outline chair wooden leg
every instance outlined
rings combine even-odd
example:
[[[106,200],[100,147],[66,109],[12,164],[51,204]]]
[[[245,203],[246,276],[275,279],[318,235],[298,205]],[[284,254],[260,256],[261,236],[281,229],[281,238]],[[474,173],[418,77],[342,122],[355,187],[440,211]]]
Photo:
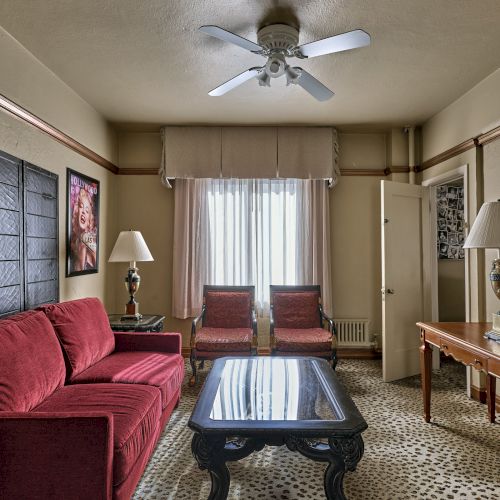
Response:
[[[201,370],[204,369],[205,365],[205,360],[202,360],[199,365],[199,369]]]
[[[336,367],[338,362],[337,353],[335,350],[332,355],[332,368],[335,372]]]
[[[189,386],[194,386],[197,381],[197,375],[196,358],[194,354],[194,349],[192,349],[190,357],[190,362],[192,371],[192,375],[189,381]]]

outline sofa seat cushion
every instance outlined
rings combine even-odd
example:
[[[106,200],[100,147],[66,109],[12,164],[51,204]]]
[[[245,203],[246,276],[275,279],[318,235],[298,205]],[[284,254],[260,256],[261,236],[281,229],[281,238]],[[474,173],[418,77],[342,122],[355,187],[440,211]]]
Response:
[[[113,485],[117,485],[124,481],[127,477],[141,453],[157,435],[161,416],[161,397],[158,388],[142,385],[116,384],[83,384],[64,386],[55,392],[36,408],[33,412],[76,412],[80,414],[84,412],[109,412],[113,417]],[[70,442],[67,447],[72,447]]]
[[[0,321],[0,411],[28,411],[40,404],[43,400],[64,384],[66,370],[61,347],[51,324],[42,312],[28,311]]]
[[[103,359],[72,379],[72,383],[113,383],[142,384],[159,387],[162,397],[162,408],[165,408],[182,383],[184,375],[184,361],[181,355],[176,354],[141,351],[133,352],[115,352]]]
[[[203,327],[196,333],[196,349],[199,351],[222,352],[251,351],[252,343],[252,334],[253,332],[251,328],[221,328]]]
[[[332,347],[332,336],[331,332],[321,328],[295,329],[279,328],[274,328],[275,342],[275,347],[277,351],[297,352],[306,352],[331,351]]]
[[[69,365],[68,379],[71,379],[112,352],[115,347],[115,341],[105,309],[98,298],[86,298],[55,304],[44,305],[40,307],[51,322],[64,349]]]

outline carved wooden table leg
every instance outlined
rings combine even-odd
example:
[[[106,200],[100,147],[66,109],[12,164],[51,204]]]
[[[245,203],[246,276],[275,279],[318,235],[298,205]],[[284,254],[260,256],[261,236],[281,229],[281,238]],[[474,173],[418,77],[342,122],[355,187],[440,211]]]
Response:
[[[328,500],[334,500],[338,499],[342,500],[346,498],[343,491],[343,478],[346,471],[355,471],[357,465],[364,453],[364,444],[361,435],[356,435],[352,437],[337,439],[333,438],[329,439],[330,455],[330,462],[325,472],[324,481],[325,494]]]
[[[292,451],[297,451],[304,456],[315,461],[329,462],[328,463],[324,476],[324,489],[327,500],[346,500],[343,488],[343,479],[346,471],[354,471],[364,452],[364,446],[363,441],[360,435],[356,435],[348,438],[329,438],[328,444],[321,442],[316,442],[310,439],[292,437],[286,438],[286,445]]]
[[[192,452],[198,463],[200,469],[207,469],[210,474],[211,480],[211,489],[208,500],[226,500],[228,495],[230,482],[230,474],[225,462],[224,452],[225,442],[225,438],[218,437],[210,439],[198,433],[195,433],[192,440]]]
[[[228,496],[230,481],[230,474],[226,464],[227,461],[236,461],[246,457],[254,451],[261,451],[267,442],[265,440],[256,438],[227,438],[223,435],[211,436],[211,437],[195,432],[192,441],[192,452],[201,470],[208,470],[211,477],[212,486],[208,500],[225,500]],[[279,445],[283,444],[282,438]]]
[[[430,422],[431,417],[430,413],[431,393],[432,356],[432,350],[429,344],[425,340],[424,332],[422,329],[420,335],[422,344],[420,348],[421,381],[422,387],[424,410],[424,418],[426,422]]]
[[[495,410],[496,388],[496,377],[488,373],[486,380],[487,399],[489,422],[491,423],[495,423]]]

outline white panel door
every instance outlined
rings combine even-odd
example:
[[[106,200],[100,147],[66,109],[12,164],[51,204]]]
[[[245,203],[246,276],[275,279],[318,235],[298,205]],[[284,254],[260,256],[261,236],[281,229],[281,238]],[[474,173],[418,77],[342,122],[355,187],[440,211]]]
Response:
[[[419,334],[415,322],[430,320],[430,281],[428,276],[430,259],[430,232],[429,193],[427,188],[420,186],[381,180],[382,234],[382,321],[383,377],[384,381],[392,381],[420,373],[419,358]]]

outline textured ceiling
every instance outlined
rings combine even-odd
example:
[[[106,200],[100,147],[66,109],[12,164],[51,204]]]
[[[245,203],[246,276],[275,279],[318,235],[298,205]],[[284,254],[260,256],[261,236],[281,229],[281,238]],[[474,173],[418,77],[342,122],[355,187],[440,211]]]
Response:
[[[154,126],[162,124],[323,124],[377,126],[419,124],[447,105],[500,66],[500,0],[490,0],[187,0],[1,0],[0,21],[4,28],[49,68],[110,121],[129,127]],[[300,44],[361,27],[372,35],[372,46],[304,61],[298,63],[337,93],[330,101],[320,104],[299,87],[285,88],[284,79],[274,80],[272,88],[260,88],[254,79],[222,97],[209,97],[208,91],[249,67],[263,64],[261,57],[198,32],[197,27],[206,24],[215,24],[254,41],[258,27],[271,22],[291,23],[300,26]]]

